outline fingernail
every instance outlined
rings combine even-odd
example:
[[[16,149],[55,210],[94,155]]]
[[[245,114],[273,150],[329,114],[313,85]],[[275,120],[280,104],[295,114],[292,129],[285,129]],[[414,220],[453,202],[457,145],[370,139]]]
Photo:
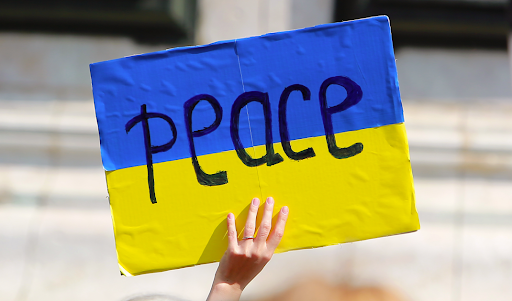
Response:
[[[286,206],[283,206],[281,210],[283,214],[288,214],[289,210],[290,209]]]
[[[267,203],[270,205],[274,204],[274,199],[272,197],[268,197],[267,199]]]
[[[254,198],[252,201],[252,205],[257,206],[259,206],[259,199],[258,198]]]
[[[234,217],[232,213],[229,213],[227,217],[229,220],[232,220]]]

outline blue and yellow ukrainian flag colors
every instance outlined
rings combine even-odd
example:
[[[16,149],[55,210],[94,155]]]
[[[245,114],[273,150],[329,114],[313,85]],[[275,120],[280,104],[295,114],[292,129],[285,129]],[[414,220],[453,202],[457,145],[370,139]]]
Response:
[[[251,198],[273,196],[276,202],[275,211],[286,204],[290,209],[290,218],[278,252],[337,244],[414,231],[420,228],[415,204],[413,183],[389,25],[387,17],[371,18],[194,47],[180,48],[91,64],[94,97],[113,219],[119,265],[125,275],[135,275],[218,261],[227,247],[226,217],[229,212],[235,213],[239,233],[241,233]]]

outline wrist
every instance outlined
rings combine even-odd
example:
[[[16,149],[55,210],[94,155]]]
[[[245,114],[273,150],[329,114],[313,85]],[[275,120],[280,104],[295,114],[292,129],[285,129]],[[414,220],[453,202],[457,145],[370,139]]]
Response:
[[[230,284],[223,282],[219,283],[215,283],[213,284],[209,295],[207,301],[237,301],[239,300],[243,290],[239,284],[233,283],[235,284]]]

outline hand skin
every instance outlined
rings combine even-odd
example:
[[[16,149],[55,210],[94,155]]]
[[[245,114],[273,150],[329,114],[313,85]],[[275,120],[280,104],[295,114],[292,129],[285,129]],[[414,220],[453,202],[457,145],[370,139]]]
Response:
[[[206,301],[238,301],[244,289],[255,276],[258,275],[271,258],[283,235],[288,214],[288,207],[285,206],[281,208],[274,228],[271,232],[274,201],[272,197],[268,197],[264,207],[263,217],[258,232],[254,239],[247,239],[238,241],[234,215],[230,212],[227,217],[228,231],[228,248],[222,258],[218,267],[210,293]],[[259,206],[259,199],[255,198],[251,203],[244,231],[243,237],[253,236],[256,228],[256,218]]]

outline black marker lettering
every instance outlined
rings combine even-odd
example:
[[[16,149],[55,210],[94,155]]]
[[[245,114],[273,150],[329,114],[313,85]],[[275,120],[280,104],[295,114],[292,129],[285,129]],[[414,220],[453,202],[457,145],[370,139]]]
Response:
[[[308,148],[299,152],[293,151],[291,147],[290,142],[287,120],[286,107],[287,109],[287,103],[290,93],[294,91],[300,91],[302,94],[303,100],[310,100],[311,95],[310,90],[306,87],[302,85],[298,84],[294,84],[284,89],[281,95],[279,103],[279,128],[282,146],[284,151],[288,157],[294,160],[300,160],[316,156],[313,148]]]
[[[359,85],[347,77],[339,76],[326,79],[322,84],[320,89],[319,96],[322,117],[329,151],[334,158],[342,159],[354,156],[362,152],[363,148],[363,143],[357,143],[345,148],[339,148],[337,147],[333,129],[332,119],[332,115],[343,111],[357,104],[362,98],[362,91]],[[327,106],[326,92],[328,87],[333,84],[340,85],[346,89],[347,95],[345,99],[339,104],[332,107]]]
[[[152,154],[167,151],[173,146],[176,141],[177,137],[177,131],[174,123],[171,118],[166,115],[159,113],[147,113],[146,108],[146,103],[141,106],[141,114],[136,116],[130,120],[126,123],[125,128],[127,134],[137,123],[142,122],[143,131],[145,148],[147,171],[148,169],[148,183],[150,195],[150,199],[153,204],[157,203],[155,194],[153,164]],[[169,125],[173,134],[173,138],[167,143],[163,145],[157,146],[152,146],[151,143],[150,133],[148,119],[152,118],[160,118],[166,121]]]
[[[192,159],[192,163],[195,171],[198,182],[202,185],[209,186],[213,186],[222,185],[228,183],[227,172],[225,171],[220,171],[214,174],[208,174],[203,171],[200,166],[197,157],[193,138],[204,136],[212,132],[218,128],[222,119],[222,108],[217,100],[212,95],[202,94],[193,97],[187,101],[184,105],[185,120],[190,151]],[[207,101],[212,107],[215,113],[215,121],[209,126],[203,129],[195,131],[192,130],[192,113],[197,104],[203,100]]]
[[[282,162],[283,158],[279,154],[275,153],[273,148],[272,127],[271,111],[268,97],[268,93],[253,91],[251,92],[246,92],[240,95],[235,101],[232,107],[231,116],[231,121],[230,130],[232,141],[238,156],[243,163],[247,166],[252,167],[258,166],[266,163],[269,166]],[[262,104],[264,113],[265,123],[265,136],[266,154],[262,157],[254,160],[245,150],[240,140],[239,131],[239,118],[241,109],[251,102],[257,102]]]

